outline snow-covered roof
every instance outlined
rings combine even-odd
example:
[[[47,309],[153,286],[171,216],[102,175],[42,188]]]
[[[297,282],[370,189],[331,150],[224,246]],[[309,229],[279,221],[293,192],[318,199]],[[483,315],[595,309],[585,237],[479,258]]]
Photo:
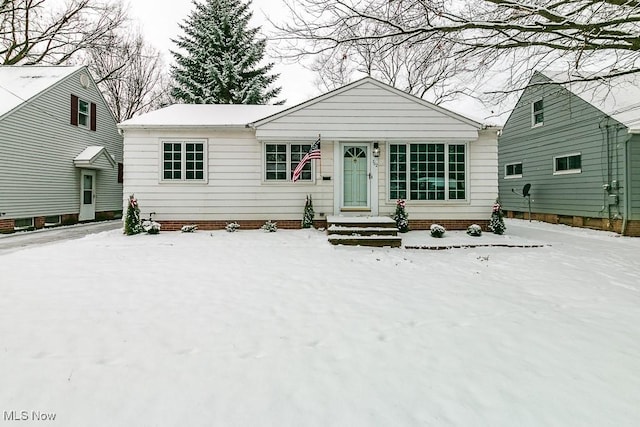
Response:
[[[619,76],[609,80],[579,81],[566,82],[577,78],[573,76],[569,76],[565,73],[545,73],[543,75],[554,81],[562,84],[566,89],[626,126],[630,133],[640,133],[640,76],[634,74]]]
[[[47,66],[0,66],[0,116],[2,116],[28,100],[79,69],[83,67]]]
[[[82,151],[74,160],[74,164],[76,167],[98,169],[113,168],[116,163],[114,159],[103,146],[89,146]]]
[[[243,127],[250,123],[277,113],[288,108],[284,106],[265,105],[228,104],[176,104],[126,120],[118,125],[120,128],[169,127]]]

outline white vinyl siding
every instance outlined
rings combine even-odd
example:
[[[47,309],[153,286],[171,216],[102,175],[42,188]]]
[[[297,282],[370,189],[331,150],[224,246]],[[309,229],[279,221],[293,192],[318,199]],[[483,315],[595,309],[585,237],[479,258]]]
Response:
[[[370,82],[365,82],[360,85],[318,101],[301,109],[289,113],[257,127],[256,134],[259,141],[276,141],[315,140],[321,133],[322,140],[345,141],[380,141],[389,140],[404,141],[437,139],[442,141],[457,140],[469,141],[477,138],[478,127],[456,118],[434,106],[428,106],[416,99],[405,94],[400,95],[393,91]]]
[[[392,144],[409,144],[437,141],[440,145],[464,147],[464,164],[456,159],[449,164],[447,148],[445,161],[453,173],[464,173],[464,186],[451,188],[459,198],[464,190],[464,199],[452,199],[411,202],[410,215],[412,219],[432,219],[473,220],[488,218],[497,195],[497,145],[495,129],[481,130],[479,125],[421,101],[366,80],[362,84],[327,94],[312,102],[246,128],[204,127],[195,126],[179,129],[127,128],[125,135],[125,194],[137,194],[143,212],[156,212],[156,220],[195,221],[273,220],[291,220],[300,221],[307,195],[312,195],[317,219],[340,212],[342,205],[343,146],[351,144],[373,147],[377,143],[381,153],[379,158],[368,157],[370,176],[372,214],[391,215],[395,208],[395,199],[389,201],[389,149]],[[189,186],[165,182],[158,186],[159,147],[157,141],[164,138],[183,139],[208,138],[207,163],[207,185]],[[310,181],[303,185],[291,181],[291,171],[298,162],[290,147],[311,144],[320,134],[322,139],[322,158],[311,163]],[[267,145],[272,154],[281,154],[267,159]],[[267,179],[267,171],[273,172],[274,179]]]
[[[124,195],[135,194],[140,203],[142,215],[146,216],[150,212],[156,212],[155,220],[222,220],[226,221],[243,220],[301,220],[306,196],[312,194],[317,219],[323,219],[320,214],[330,215],[333,211],[332,181],[315,180],[310,186],[286,181],[271,185],[264,180],[264,145],[257,141],[251,129],[236,130],[199,130],[185,131],[182,140],[208,139],[206,185],[186,185],[181,181],[164,181],[158,185],[160,154],[158,140],[176,140],[176,131],[163,131],[127,130],[125,148],[125,180]],[[322,160],[316,160],[317,169],[329,174],[333,167],[332,142],[323,141]]]

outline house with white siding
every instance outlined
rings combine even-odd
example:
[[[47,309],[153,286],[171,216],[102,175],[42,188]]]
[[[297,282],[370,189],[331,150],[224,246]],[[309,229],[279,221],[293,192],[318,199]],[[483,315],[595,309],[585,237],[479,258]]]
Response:
[[[306,195],[312,195],[317,225],[324,225],[328,216],[389,216],[394,213],[397,200],[404,198],[412,229],[428,228],[435,221],[450,229],[463,229],[472,223],[487,224],[497,193],[497,130],[367,77],[293,107],[258,105],[175,105],[136,117],[118,125],[124,133],[124,195],[136,194],[143,216],[151,215],[167,230],[194,223],[202,229],[222,228],[232,220],[247,228],[257,228],[268,220],[277,221],[279,227],[300,228]],[[307,163],[298,181],[292,182],[293,169],[318,138],[321,142],[321,158]]]
[[[86,67],[32,66],[0,66],[0,232],[4,232],[118,217],[122,214],[122,137],[118,131],[114,117]]]

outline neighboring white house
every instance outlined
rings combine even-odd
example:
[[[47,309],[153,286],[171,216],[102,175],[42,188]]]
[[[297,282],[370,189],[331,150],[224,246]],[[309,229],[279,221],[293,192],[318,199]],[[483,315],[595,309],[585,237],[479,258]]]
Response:
[[[122,164],[122,138],[119,134],[112,114],[86,67],[30,66],[0,66],[0,232],[11,232],[17,229],[40,228],[45,226],[111,218],[122,214],[122,183],[118,171]]]
[[[234,220],[247,227],[258,227],[268,220],[277,221],[280,227],[300,227],[306,195],[312,195],[317,220],[321,225],[328,215],[363,216],[388,216],[394,213],[397,199],[405,199],[412,229],[428,228],[434,221],[450,229],[463,228],[474,222],[486,225],[497,194],[497,129],[484,127],[479,123],[367,77],[293,107],[254,105],[175,105],[130,119],[118,125],[124,132],[124,195],[136,194],[144,217],[153,212],[165,230],[196,222],[202,228],[220,228]],[[297,182],[291,180],[292,173],[300,159],[319,137],[321,141],[321,159],[308,164]]]

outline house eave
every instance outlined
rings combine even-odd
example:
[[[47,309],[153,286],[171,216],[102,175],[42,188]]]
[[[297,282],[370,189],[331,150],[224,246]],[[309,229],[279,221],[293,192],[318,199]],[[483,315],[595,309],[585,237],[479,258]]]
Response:
[[[124,131],[131,130],[155,130],[170,131],[177,130],[175,131],[194,130],[246,130],[249,126],[246,124],[220,125],[183,124],[179,125],[123,125],[119,124],[117,128]]]
[[[99,158],[104,156],[107,160],[112,169],[115,167],[116,163],[115,159],[109,154],[105,147],[101,146],[92,146],[85,148],[73,161],[75,167],[83,169],[92,169],[101,170],[106,168],[95,163]],[[89,157],[89,153],[90,154],[94,152],[96,153]]]

